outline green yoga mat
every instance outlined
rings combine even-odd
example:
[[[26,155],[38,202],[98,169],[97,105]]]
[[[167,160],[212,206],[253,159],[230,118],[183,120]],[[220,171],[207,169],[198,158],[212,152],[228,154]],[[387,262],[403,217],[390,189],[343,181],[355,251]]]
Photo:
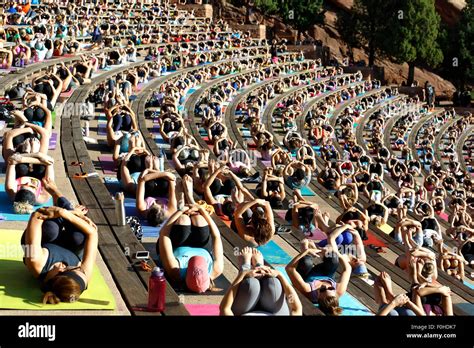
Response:
[[[22,231],[8,230],[0,230],[0,309],[6,309],[29,310],[114,310],[116,306],[115,300],[112,294],[98,268],[95,266],[92,278],[87,290],[84,291],[78,301],[71,303],[60,303],[56,305],[44,304],[41,302],[42,298],[42,293],[39,287],[38,281],[29,273],[22,261],[23,254],[20,243]]]

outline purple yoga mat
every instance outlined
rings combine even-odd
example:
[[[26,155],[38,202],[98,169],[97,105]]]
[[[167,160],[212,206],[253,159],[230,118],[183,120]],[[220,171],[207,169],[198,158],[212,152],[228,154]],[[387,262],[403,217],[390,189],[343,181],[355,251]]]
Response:
[[[106,123],[99,123],[98,125],[98,129],[97,131],[98,135],[107,135],[106,127]]]
[[[98,157],[101,164],[102,169],[105,175],[106,174],[116,174],[116,168],[115,164],[111,155],[103,155]]]
[[[48,149],[51,150],[55,150],[57,145],[57,133],[55,133],[53,132],[51,136],[49,141],[49,145]]]

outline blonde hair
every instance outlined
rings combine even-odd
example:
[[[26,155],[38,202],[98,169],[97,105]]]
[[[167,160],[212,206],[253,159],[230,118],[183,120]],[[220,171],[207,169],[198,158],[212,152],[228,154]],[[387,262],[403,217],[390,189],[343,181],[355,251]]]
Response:
[[[34,209],[33,205],[30,204],[26,202],[14,202],[13,205],[13,209],[16,214],[30,214],[32,213]]]

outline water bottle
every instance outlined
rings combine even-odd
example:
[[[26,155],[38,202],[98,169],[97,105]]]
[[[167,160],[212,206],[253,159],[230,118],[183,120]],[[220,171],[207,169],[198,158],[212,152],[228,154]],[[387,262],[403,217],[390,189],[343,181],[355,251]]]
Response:
[[[85,121],[85,128],[84,128],[85,130],[84,135],[87,137],[91,136],[90,135],[90,126],[89,121]]]
[[[126,216],[124,202],[124,196],[123,192],[117,192],[115,196],[115,212],[116,214],[117,226],[125,226],[126,224]]]
[[[159,165],[159,169],[162,173],[165,169],[164,166],[165,154],[163,153],[163,149],[160,149],[160,151],[158,155]]]
[[[163,272],[159,267],[155,267],[149,279],[148,290],[148,305],[147,309],[151,312],[163,312],[165,309],[165,300],[166,280]]]

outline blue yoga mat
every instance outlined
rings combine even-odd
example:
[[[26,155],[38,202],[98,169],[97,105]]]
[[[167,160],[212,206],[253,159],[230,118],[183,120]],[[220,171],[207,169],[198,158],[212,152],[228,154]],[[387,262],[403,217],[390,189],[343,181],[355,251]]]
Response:
[[[463,284],[472,289],[474,289],[474,284],[470,283],[471,282],[464,281]]]
[[[136,208],[136,200],[132,198],[125,198],[124,204],[125,206],[126,215],[129,216],[135,216],[140,218],[140,220],[142,227],[143,233],[143,237],[150,238],[158,238],[159,234],[159,227],[156,227],[150,226],[146,220],[142,219],[139,213]]]
[[[17,214],[13,211],[13,207],[12,203],[5,190],[4,184],[0,184],[0,220],[11,221],[28,221],[30,217],[30,214]],[[40,206],[35,206],[35,209],[46,206],[52,206],[53,202],[52,197],[47,203]]]
[[[262,254],[267,262],[271,264],[282,265],[286,265],[291,262],[292,258],[279,246],[273,241],[271,241],[266,244],[257,248]]]
[[[315,196],[316,194],[309,188],[305,186],[301,188],[301,192],[302,196]]]

